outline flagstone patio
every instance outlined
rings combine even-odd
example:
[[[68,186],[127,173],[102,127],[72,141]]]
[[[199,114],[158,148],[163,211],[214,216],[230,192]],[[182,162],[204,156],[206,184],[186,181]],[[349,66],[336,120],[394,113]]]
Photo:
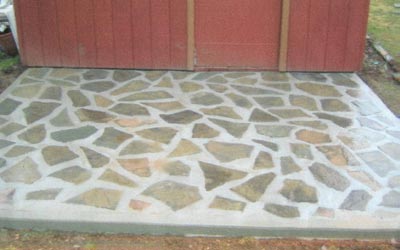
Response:
[[[115,225],[154,225],[179,226],[198,228],[227,227],[247,229],[370,230],[400,230],[400,122],[356,74],[332,74],[225,72],[199,73],[179,72],[61,69],[28,69],[0,98],[0,221],[4,227],[12,227],[18,221],[27,223],[46,221],[50,223],[75,223],[78,230],[81,222]]]

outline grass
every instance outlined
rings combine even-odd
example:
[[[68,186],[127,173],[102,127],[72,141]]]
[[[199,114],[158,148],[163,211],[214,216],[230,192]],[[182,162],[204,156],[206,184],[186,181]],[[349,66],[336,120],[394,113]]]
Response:
[[[369,23],[369,27],[368,32],[373,39],[378,42],[382,44],[385,49],[394,57],[398,60],[400,60],[400,8],[395,8],[394,5],[396,3],[400,3],[400,0],[371,0],[371,5]]]
[[[7,71],[19,63],[19,56],[11,57],[7,55],[0,51],[0,71]]]

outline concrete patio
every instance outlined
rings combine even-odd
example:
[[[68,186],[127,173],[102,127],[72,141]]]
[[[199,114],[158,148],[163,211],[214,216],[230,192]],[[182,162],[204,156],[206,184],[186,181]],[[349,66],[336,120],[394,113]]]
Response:
[[[62,69],[42,69],[28,69],[0,98],[0,227],[146,233],[278,236],[301,236],[314,235],[331,236],[390,237],[399,236],[400,222],[400,122],[356,74],[331,74],[224,72],[202,73],[178,72]]]

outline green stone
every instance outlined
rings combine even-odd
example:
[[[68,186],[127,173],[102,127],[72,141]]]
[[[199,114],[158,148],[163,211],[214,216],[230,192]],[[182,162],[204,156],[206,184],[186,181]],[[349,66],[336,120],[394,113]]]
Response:
[[[296,202],[298,202],[317,203],[318,201],[316,188],[308,185],[304,182],[300,180],[285,180],[284,182],[284,186],[280,191],[281,194],[289,200]]]
[[[212,90],[219,93],[222,93],[228,90],[228,87],[221,84],[208,84],[207,86]]]
[[[214,94],[206,92],[202,92],[197,94],[193,97],[192,96],[191,102],[192,104],[196,104],[206,106],[210,106],[219,104],[223,103],[223,99],[221,97],[217,96]]]
[[[329,75],[332,79],[334,84],[336,85],[348,87],[353,88],[355,88],[359,87],[358,84],[349,78],[341,74],[336,73],[334,74],[329,74]]]
[[[253,85],[257,83],[257,79],[252,78],[248,77],[245,77],[237,79],[234,81],[234,83],[248,85]]]
[[[26,200],[54,200],[57,196],[62,190],[63,189],[59,189],[55,188],[53,189],[42,190],[38,191],[30,192],[26,195]]]
[[[181,89],[184,93],[195,92],[200,90],[203,89],[203,86],[199,84],[192,82],[184,82],[180,84],[180,87]]]
[[[122,150],[120,154],[121,156],[128,155],[144,154],[149,153],[157,153],[162,151],[163,150],[159,143],[150,143],[139,141],[134,141],[128,145]]]
[[[323,99],[322,101],[321,99],[321,104],[324,111],[335,112],[346,112],[351,111],[348,105],[337,99]]]
[[[73,167],[65,168],[50,175],[50,177],[58,178],[67,182],[73,183],[77,185],[83,183],[89,179],[90,179],[91,175],[90,171],[87,170],[83,168],[76,166]]]
[[[20,87],[15,89],[12,92],[11,91],[12,95],[23,98],[31,98],[35,97],[38,93],[40,91],[41,87],[40,85],[27,85],[29,86]]]
[[[99,69],[92,69],[90,70],[89,70],[82,75],[85,80],[94,80],[103,79],[107,78],[108,74],[109,74],[108,71]]]
[[[242,196],[248,200],[252,202],[255,202],[259,200],[265,192],[267,188],[275,178],[277,174],[271,173],[267,173],[269,174],[265,174],[254,177],[242,184],[238,186],[231,189],[234,192]]]
[[[212,138],[216,137],[221,133],[216,130],[205,124],[195,124],[195,125],[192,132],[193,134],[193,138]]]
[[[1,173],[0,174],[0,178],[7,183],[16,182],[28,184],[32,184],[41,178],[41,175],[38,169],[38,167],[36,163],[29,157],[26,158],[15,165],[6,170]]]
[[[192,72],[182,71],[172,71],[170,72],[174,79],[177,80],[181,80],[187,78],[187,77],[192,75],[193,74]]]
[[[276,204],[268,203],[264,206],[264,210],[277,216],[285,218],[293,218],[300,217],[300,214],[298,208],[291,206],[285,206]]]
[[[4,126],[0,129],[0,133],[6,136],[8,136],[12,134],[25,128],[26,127],[22,125],[17,123],[11,122]]]
[[[214,83],[228,83],[228,82],[224,77],[220,76],[216,76],[214,77],[213,77],[207,80],[207,82]]]
[[[62,94],[62,88],[57,86],[51,86],[53,87],[48,87],[42,94],[40,97],[40,99],[50,100],[54,100],[58,101],[61,100]]]
[[[161,118],[167,122],[173,124],[189,124],[193,122],[202,118],[202,115],[193,111],[189,110],[185,110],[180,112],[168,115],[160,115]]]
[[[216,72],[203,72],[195,74],[195,77],[194,75],[193,80],[205,80],[211,77],[216,75],[218,73]]]
[[[292,76],[301,81],[309,81],[322,82],[326,82],[327,80],[327,78],[323,75],[319,73],[301,73],[295,72],[297,73],[292,73]]]
[[[283,175],[287,175],[292,173],[301,171],[302,170],[300,166],[296,164],[292,157],[281,157],[280,163],[281,165],[281,171]]]
[[[35,79],[27,77],[24,77],[20,82],[21,85],[34,84],[44,84],[44,82],[40,80]]]
[[[65,78],[69,77],[73,75],[80,74],[82,73],[82,70],[78,69],[62,68],[53,68],[49,76],[53,78]]]
[[[117,95],[126,94],[131,92],[140,91],[146,89],[151,86],[151,84],[147,82],[140,80],[136,80],[134,81],[129,83],[111,92],[111,95],[115,96]]]
[[[159,79],[166,74],[166,71],[147,71],[146,73],[145,71],[145,76],[148,80],[153,81],[155,81]]]
[[[101,208],[109,209],[112,210],[116,209],[122,195],[122,192],[120,191],[108,189],[99,188],[95,188],[95,189],[90,190],[79,195],[67,201],[68,203],[85,205],[90,206]]]
[[[260,109],[256,108],[257,109],[254,109],[249,119],[249,121],[254,122],[276,122],[280,120],[276,117]]]
[[[221,162],[231,162],[236,160],[245,158],[249,158],[253,150],[253,146],[235,143],[225,143],[213,141],[209,142],[205,145],[207,150],[216,158]]]
[[[232,85],[233,88],[237,90],[243,94],[248,95],[280,95],[280,93],[275,91],[260,88],[243,86]]]
[[[233,122],[217,119],[209,119],[211,122],[224,129],[231,135],[236,138],[241,138],[246,131],[247,131],[250,124],[246,123],[243,123]]]
[[[171,79],[169,78],[171,77],[163,77],[163,79],[154,87],[167,88],[173,88],[174,85],[173,84]]]
[[[81,85],[81,89],[90,91],[98,93],[107,91],[115,87],[116,84],[110,81],[95,81],[97,82],[92,82],[83,84]]]
[[[209,208],[223,210],[238,211],[242,211],[245,209],[246,205],[246,203],[239,201],[234,200],[221,197],[217,196],[212,202],[209,206]]]
[[[255,97],[254,99],[261,107],[265,109],[268,108],[273,107],[277,107],[284,106],[284,102],[282,98],[280,97]]]
[[[228,73],[225,73],[224,76],[228,78],[232,78],[236,79],[249,76],[253,75],[253,73],[239,72],[232,72]]]
[[[129,80],[131,80],[135,78],[140,76],[141,74],[140,72],[132,70],[115,70],[113,74],[113,80],[117,81],[118,82],[125,82]]]
[[[99,153],[91,149],[85,147],[81,147],[81,148],[85,155],[92,168],[99,168],[103,167],[109,163],[110,161],[110,159],[102,154]]]
[[[92,126],[85,126],[79,128],[64,130],[51,133],[51,138],[56,141],[61,142],[70,142],[85,139],[97,132],[96,128]]]
[[[110,111],[112,111],[116,113],[128,116],[148,116],[150,115],[147,109],[140,105],[136,104],[130,104],[120,103],[111,108]]]
[[[114,119],[116,117],[113,115],[109,114],[105,112],[93,110],[85,109],[80,109],[76,111],[76,114],[81,121],[84,122],[85,122],[106,123]]]
[[[289,81],[289,78],[287,74],[286,73],[274,72],[262,72],[261,75],[262,79],[266,81],[274,81],[285,82]]]
[[[116,149],[117,148],[123,143],[127,140],[133,137],[133,135],[117,130],[113,128],[105,128],[104,132],[103,133],[93,144],[97,146],[104,147],[112,149]]]
[[[261,84],[269,88],[273,88],[279,90],[287,91],[288,92],[292,90],[291,84],[289,83],[263,83]]]
[[[67,109],[65,109],[61,111],[57,116],[50,120],[50,122],[53,126],[60,127],[70,127],[74,125],[69,116],[68,113]]]
[[[99,95],[95,95],[94,97],[96,105],[99,107],[107,108],[107,107],[111,106],[114,102],[111,100],[103,96]]]
[[[30,68],[29,70],[28,68],[27,74],[28,76],[40,79],[43,79],[49,71],[49,69],[47,68]]]
[[[291,105],[296,106],[312,111],[317,111],[318,109],[316,101],[313,98],[301,95],[290,95],[289,99],[291,104]]]
[[[253,106],[250,101],[246,98],[240,95],[234,94],[232,93],[227,94],[225,95],[232,100],[235,104],[236,105],[243,108],[249,109]]]
[[[67,93],[72,102],[74,107],[82,107],[89,106],[90,104],[90,102],[88,98],[84,95],[83,95],[81,91],[77,90],[71,90]]]
[[[5,156],[10,158],[17,157],[23,155],[24,155],[33,151],[36,150],[35,148],[27,146],[14,146],[13,148],[8,151],[5,155]]]
[[[178,131],[174,129],[165,127],[161,127],[159,128],[155,128],[147,129],[136,132],[136,134],[144,138],[159,142],[165,144],[169,144],[172,139],[174,138]]]
[[[123,186],[131,187],[133,188],[137,186],[137,184],[131,180],[109,169],[108,169],[99,177],[99,181],[100,180],[116,184]]]
[[[277,125],[255,125],[257,133],[261,135],[266,136],[273,138],[280,138],[289,137],[291,132],[294,128],[293,126]]]
[[[247,174],[245,172],[227,168],[203,162],[199,162],[201,168],[204,174],[205,180],[205,187],[207,191],[209,191],[223,185],[228,182],[244,178]]]
[[[296,84],[296,87],[301,90],[310,94],[318,96],[329,97],[340,97],[343,95],[339,93],[335,87],[328,85],[312,83],[307,82],[305,83],[300,83]]]
[[[13,100],[13,99],[8,98],[4,100],[0,103],[0,115],[8,115],[15,111],[19,105],[23,104],[22,103],[18,101]]]
[[[47,146],[42,150],[42,154],[45,161],[45,162],[51,166],[55,165],[72,160],[78,158],[78,155],[77,155],[73,152],[66,146]]]
[[[241,119],[241,117],[232,109],[234,108],[224,106],[220,106],[220,107],[205,109],[207,108],[200,109],[200,111],[207,115],[218,116],[225,117],[233,119]]]
[[[168,99],[173,98],[173,96],[167,92],[163,91],[151,91],[147,92],[141,92],[130,95],[119,100],[122,101],[136,101],[155,100]]]
[[[27,123],[30,124],[39,120],[51,114],[54,110],[60,106],[60,104],[56,103],[50,103],[36,102],[32,102],[27,108],[23,109]]]
[[[272,156],[270,153],[264,152],[260,152],[257,157],[255,161],[254,166],[253,168],[257,170],[260,169],[267,169],[274,168],[274,166],[275,166],[273,161]]]

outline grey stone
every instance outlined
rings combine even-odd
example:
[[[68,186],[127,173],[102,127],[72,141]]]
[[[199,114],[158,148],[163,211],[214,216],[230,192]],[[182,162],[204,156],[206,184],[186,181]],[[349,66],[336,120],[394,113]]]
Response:
[[[166,73],[166,71],[147,71],[146,73],[145,71],[145,76],[148,80],[152,81],[156,81],[157,80],[164,76]]]
[[[205,80],[211,77],[216,75],[218,73],[216,72],[200,72],[202,73],[198,73],[191,79],[196,80]]]
[[[113,128],[106,128],[103,133],[93,144],[99,146],[114,149],[118,148],[119,146],[127,140],[133,137],[133,135],[123,132],[120,131]]]
[[[120,154],[121,156],[128,155],[144,154],[149,153],[155,153],[160,152],[163,150],[159,143],[150,143],[139,141],[134,141],[128,145],[122,150]]]
[[[107,91],[115,87],[116,84],[110,81],[95,81],[97,82],[92,82],[83,84],[81,85],[81,89],[98,93]]]
[[[204,108],[200,110],[203,114],[207,115],[216,116],[225,117],[233,119],[241,119],[241,118],[233,109],[233,108],[225,106],[218,106],[220,107],[210,108]]]
[[[47,146],[42,150],[42,154],[45,161],[45,162],[51,166],[55,165],[72,160],[78,158],[78,155],[77,155],[73,152],[66,146]]]
[[[391,178],[390,178],[388,183],[389,187],[393,188],[397,188],[400,187],[400,176],[395,176]]]
[[[47,68],[30,68],[28,71],[28,76],[40,79],[43,79],[49,71],[49,69]]]
[[[387,133],[396,138],[400,140],[400,131],[396,131],[392,130],[393,131],[387,131]]]
[[[324,165],[320,163],[314,163],[309,169],[313,175],[315,179],[329,187],[339,191],[345,191],[350,185],[350,181],[345,177],[335,170]]]
[[[180,84],[180,89],[181,87],[182,92],[186,93],[195,92],[200,90],[204,88],[201,84],[196,83],[192,82],[184,82]]]
[[[279,148],[278,144],[271,142],[260,140],[253,140],[254,142],[259,144],[263,146],[276,152],[280,149]]]
[[[295,143],[291,143],[290,145],[292,153],[296,155],[297,158],[304,159],[312,160],[313,158],[313,157],[310,146],[306,144]]]
[[[119,202],[122,195],[121,191],[114,190],[101,188],[94,188],[79,195],[67,201],[67,203],[77,204],[102,208],[113,210],[116,208]]]
[[[41,80],[39,80],[28,77],[24,77],[20,82],[21,85],[33,84],[37,84],[37,83],[41,84],[45,83]]]
[[[67,93],[72,102],[74,107],[82,107],[89,106],[90,104],[90,102],[88,98],[84,95],[83,95],[81,91],[77,90],[71,90]]]
[[[375,130],[380,131],[384,130],[387,126],[374,120],[365,117],[362,117],[358,118],[358,120],[360,123],[362,127],[367,127]]]
[[[301,130],[296,133],[297,140],[298,138],[299,140],[313,144],[316,144],[327,143],[331,142],[330,136],[327,134],[309,130]]]
[[[58,101],[61,100],[62,94],[62,88],[57,86],[53,86],[49,87],[44,91],[40,97],[40,99],[50,100],[54,100]]]
[[[172,139],[174,138],[178,131],[174,129],[165,127],[162,127],[158,128],[152,128],[143,130],[136,132],[136,134],[144,138],[159,142],[165,144],[169,144]]]
[[[71,129],[64,130],[51,133],[51,138],[56,141],[63,142],[70,142],[85,139],[97,132],[97,130],[95,127],[91,126],[88,125],[83,127]]]
[[[8,147],[16,143],[11,141],[0,139],[0,150],[4,148]]]
[[[396,167],[394,163],[386,156],[382,153],[378,151],[372,151],[370,152],[358,153],[358,155],[375,173],[382,177],[386,177],[390,171],[396,170]]]
[[[109,163],[110,161],[110,159],[106,156],[86,147],[81,147],[81,149],[84,153],[89,163],[92,167],[93,168],[99,168],[103,167]]]
[[[132,92],[140,91],[146,89],[151,86],[151,84],[147,82],[140,80],[135,80],[111,92],[111,95],[115,96],[117,95],[126,94]]]
[[[277,125],[257,125],[255,126],[258,134],[274,138],[280,138],[289,137],[291,132],[294,128],[293,126]]]
[[[341,146],[335,145],[330,145],[326,146],[318,146],[317,149],[324,154],[329,161],[335,165],[338,166],[358,165],[355,160],[351,153]]]
[[[262,72],[261,75],[262,79],[266,81],[274,81],[285,82],[289,81],[289,78],[287,74],[286,73],[274,72]]]
[[[309,110],[314,111],[318,110],[318,108],[316,102],[313,98],[301,95],[290,95],[289,99],[291,104],[291,105],[296,106]]]
[[[60,106],[60,104],[56,103],[33,102],[32,102],[27,108],[23,109],[27,123],[30,124],[39,120],[51,114],[54,110]]]
[[[386,194],[383,198],[381,204],[380,202],[380,206],[383,206],[393,208],[400,208],[400,192],[396,191],[390,191],[390,192]]]
[[[207,163],[203,162],[199,162],[201,168],[204,174],[205,180],[205,187],[207,191],[213,190],[214,189],[227,183],[228,182],[244,178],[247,174],[245,172],[232,169],[226,168],[212,164]]]
[[[343,95],[339,93],[335,87],[325,84],[319,84],[306,82],[304,83],[300,83],[296,84],[296,87],[301,90],[312,95],[327,97],[340,97]]]
[[[320,121],[290,121],[289,123],[294,125],[306,127],[315,129],[320,130],[325,130],[329,127],[327,125]]]
[[[230,162],[236,160],[245,158],[249,158],[251,153],[253,150],[253,146],[235,143],[226,143],[211,141],[206,144],[206,147],[209,152],[216,158],[221,162]]]
[[[381,150],[392,158],[398,161],[400,161],[400,144],[394,143],[387,143],[379,147]]]
[[[280,93],[272,90],[269,90],[260,88],[243,86],[231,85],[232,87],[243,94],[248,95],[281,95]]]
[[[292,90],[291,84],[289,83],[260,83],[266,87],[271,88],[273,88],[279,90],[287,91],[288,92]]]
[[[349,78],[341,74],[335,73],[337,74],[329,74],[329,75],[332,79],[334,84],[336,85],[348,87],[353,88],[357,88],[358,86],[358,84]]]
[[[202,124],[195,124],[195,125],[192,132],[193,134],[192,138],[213,138],[219,135],[221,133],[216,130],[205,124],[201,123]]]
[[[248,200],[252,202],[254,202],[258,201],[265,192],[267,188],[275,178],[277,176],[273,173],[267,173],[269,174],[265,174],[254,177],[242,184],[238,186],[231,189],[234,192],[242,196]]]
[[[254,99],[261,107],[265,109],[268,108],[273,107],[277,107],[284,106],[284,102],[282,98],[280,97],[254,97]]]
[[[67,109],[65,109],[61,111],[57,116],[50,120],[50,122],[53,126],[60,127],[69,127],[74,125],[69,116],[68,113]]]
[[[38,169],[38,167],[36,163],[29,157],[26,158],[15,165],[6,170],[1,173],[0,174],[0,178],[2,178],[6,183],[16,182],[28,184],[32,184],[41,178],[41,175]]]
[[[221,197],[217,196],[212,202],[209,206],[209,208],[222,210],[239,211],[243,211],[246,206],[246,203],[239,201],[234,200]]]
[[[236,79],[249,76],[253,75],[253,73],[243,72],[232,72],[228,73],[225,73],[224,76],[228,78],[231,78]]]
[[[111,108],[110,111],[112,111],[116,113],[128,116],[149,116],[150,114],[147,109],[137,104],[130,104],[120,103]]]
[[[150,164],[149,160],[146,158],[140,158],[136,159],[119,159],[118,162],[123,168],[132,173],[138,176],[143,177],[149,177],[151,176],[151,172],[149,164]]]
[[[178,157],[196,154],[201,153],[201,150],[197,145],[190,141],[185,139],[182,139],[176,147],[169,155],[168,157]]]
[[[161,118],[167,122],[173,124],[189,124],[193,122],[202,118],[202,115],[193,111],[189,110],[185,110],[185,111],[178,112],[173,114],[165,115],[160,115]]]
[[[220,84],[208,84],[207,86],[212,90],[219,93],[223,93],[228,90],[228,87],[224,85]]]
[[[113,80],[117,81],[118,82],[125,82],[129,80],[131,80],[135,78],[140,76],[141,74],[140,72],[132,70],[115,70],[113,74]]]
[[[137,186],[137,184],[131,180],[124,176],[112,170],[108,169],[104,171],[104,173],[99,177],[99,181],[100,180],[112,183],[119,185],[133,188]]]
[[[295,162],[292,157],[281,157],[280,163],[281,165],[281,171],[283,175],[287,175],[292,173],[301,171],[302,170],[300,166],[297,164]]]
[[[82,75],[85,80],[96,80],[103,79],[107,78],[108,74],[108,72],[104,70],[95,69],[91,69],[84,73]]]
[[[285,206],[277,204],[268,203],[264,205],[264,210],[277,216],[285,218],[293,218],[300,217],[300,213],[298,209],[298,208],[291,206]]]
[[[253,168],[258,170],[259,169],[268,169],[273,168],[275,167],[274,162],[270,153],[261,151],[256,158]]]
[[[240,95],[235,94],[231,93],[225,95],[232,100],[235,104],[236,105],[243,108],[249,109],[253,106],[250,101],[246,98]]]
[[[249,119],[249,121],[256,122],[276,122],[280,120],[276,117],[264,111],[257,108],[255,109],[254,109]]]
[[[81,122],[89,122],[102,123],[106,123],[116,118],[115,117],[115,116],[105,112],[87,109],[80,109],[75,112]]]
[[[17,157],[23,155],[24,155],[33,151],[36,150],[35,148],[27,146],[14,146],[13,148],[8,151],[5,155],[5,156],[10,158]]]
[[[207,82],[216,83],[228,83],[228,79],[227,81],[224,77],[220,76],[215,76],[207,80]]]
[[[40,85],[29,85],[21,87],[15,89],[11,92],[12,94],[12,95],[23,98],[30,98],[28,99],[35,97],[38,93],[40,91],[41,87]]]
[[[285,179],[283,188],[280,191],[281,194],[289,200],[296,202],[318,203],[317,191],[316,188],[308,185],[304,182],[300,180],[286,180]]]
[[[52,189],[41,190],[39,191],[30,192],[26,195],[26,199],[29,200],[54,200],[62,190],[63,189],[54,188]]]
[[[8,115],[15,111],[22,103],[9,98],[7,98],[1,102],[0,105],[0,115]]]
[[[36,144],[41,142],[45,139],[46,135],[46,130],[45,125],[41,124],[33,127],[27,130],[18,136],[18,138],[24,141],[28,142],[32,144]]]
[[[365,211],[366,207],[368,203],[372,198],[372,196],[367,192],[363,190],[353,190],[347,197],[342,204],[341,203],[340,209],[348,210],[352,210]]]
[[[238,84],[251,85],[255,85],[253,84],[257,83],[257,79],[252,78],[248,77],[245,77],[241,78],[234,80],[234,83]]]
[[[192,72],[182,71],[172,71],[170,72],[174,79],[177,80],[181,80],[187,78],[187,77],[192,75],[193,74]]]
[[[155,100],[168,99],[173,98],[173,96],[167,92],[163,91],[150,91],[148,92],[139,92],[120,99],[120,101],[138,101]]]
[[[1,158],[0,159],[0,169],[6,166],[7,162],[5,159]]]
[[[297,118],[310,117],[310,116],[300,109],[270,109],[269,111],[278,116],[284,119],[290,119]]]
[[[319,73],[292,73],[292,76],[301,81],[309,81],[322,82],[326,82],[327,78],[323,75]]]
[[[6,136],[8,136],[17,132],[25,128],[26,127],[22,125],[17,123],[11,122],[4,126],[0,129],[0,133]]]
[[[322,109],[325,111],[332,112],[346,112],[351,111],[350,107],[348,105],[337,99],[325,99],[321,100]]]
[[[77,185],[85,182],[86,181],[90,179],[91,175],[90,171],[87,170],[77,166],[73,166],[75,167],[69,167],[53,173],[49,176],[52,177],[57,178],[63,180],[67,182],[73,183]]]
[[[206,92],[202,92],[197,94],[191,98],[191,103],[205,106],[210,106],[219,104],[223,103],[223,99],[220,97],[214,94]]]
[[[163,77],[160,82],[156,85],[155,86],[155,87],[164,88],[173,88],[174,86],[174,85],[170,77]]]
[[[234,137],[239,138],[241,138],[243,135],[247,130],[250,124],[246,123],[231,122],[229,121],[217,119],[209,119],[210,121],[220,127],[224,128],[228,133]]]
[[[378,108],[375,104],[369,101],[358,101],[358,100],[353,102],[353,105],[357,107],[359,111],[362,115],[367,116],[382,112],[382,110]]]
[[[172,102],[163,102],[147,103],[143,103],[144,105],[149,106],[153,108],[157,109],[161,111],[167,112],[168,111],[180,110],[185,108],[180,102],[174,101]]]
[[[189,176],[190,174],[191,168],[187,165],[183,163],[180,161],[174,161],[168,163],[163,166],[162,170],[172,176]]]
[[[75,85],[75,84],[69,81],[61,80],[57,80],[51,79],[49,80],[48,81],[48,82],[54,85],[61,87],[74,87]]]

